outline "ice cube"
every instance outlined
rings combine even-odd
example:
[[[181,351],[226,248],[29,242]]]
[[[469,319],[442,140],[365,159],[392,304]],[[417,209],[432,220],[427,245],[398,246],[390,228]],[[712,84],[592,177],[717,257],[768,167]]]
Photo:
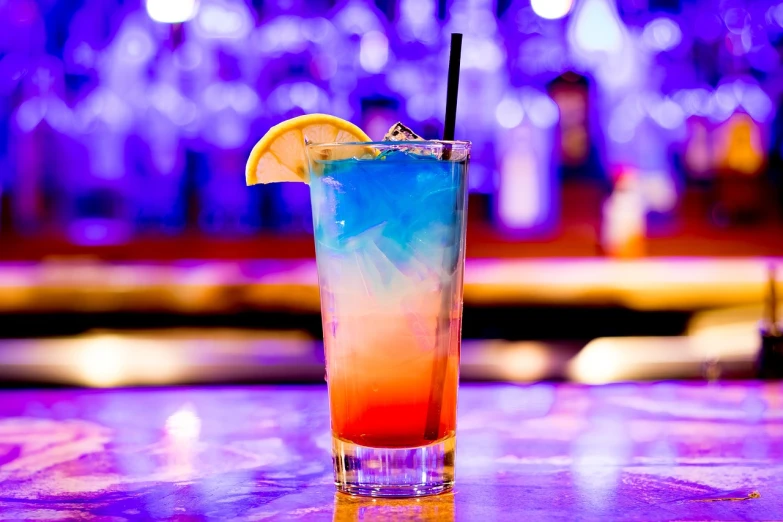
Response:
[[[453,273],[453,268],[456,263],[456,257],[459,253],[457,232],[454,227],[443,224],[432,224],[431,226],[418,230],[413,234],[409,247],[414,258],[428,269],[429,274],[434,274],[440,277],[450,277]]]
[[[400,122],[398,122],[392,126],[383,138],[384,141],[423,141],[423,138],[419,136],[409,128]]]
[[[433,289],[428,292],[417,291],[409,294],[401,299],[401,306],[408,326],[413,334],[416,344],[425,352],[430,353],[438,347],[439,338],[442,334],[439,330],[441,316],[448,313],[448,309],[443,309],[443,298],[435,280]]]
[[[314,180],[311,188],[316,206],[319,212],[316,216],[317,228],[317,238],[324,243],[328,243],[330,247],[350,251],[360,245],[352,240],[364,232],[384,223],[393,213],[390,200],[382,194],[390,181],[376,175],[376,171],[385,169],[366,170],[371,162],[355,160],[346,160],[326,165],[325,176],[318,180]],[[325,215],[330,215],[329,219],[318,219]]]
[[[381,291],[398,286],[404,282],[406,278],[404,267],[400,266],[395,260],[389,257],[387,253],[382,250],[378,244],[377,239],[368,243],[362,251],[361,254],[369,265],[373,267],[378,275],[377,279],[372,280],[371,284],[376,291]],[[373,274],[369,270],[364,274]]]
[[[398,122],[391,127],[384,137],[384,141],[398,142],[424,141],[424,139],[418,135],[409,128],[400,122]],[[431,150],[419,147],[416,147],[408,145],[400,145],[399,147],[395,146],[394,149],[400,149],[407,153],[410,153],[422,156],[430,156],[433,154]],[[385,153],[380,156],[385,156]]]

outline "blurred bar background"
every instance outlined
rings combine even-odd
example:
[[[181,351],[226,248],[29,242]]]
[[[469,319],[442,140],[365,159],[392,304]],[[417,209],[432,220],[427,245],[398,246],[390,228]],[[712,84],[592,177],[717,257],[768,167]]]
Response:
[[[244,162],[255,141],[272,125],[301,113],[324,112],[352,120],[377,140],[398,119],[429,139],[442,133],[449,32],[466,35],[456,136],[473,142],[465,301],[463,376],[466,380],[572,380],[591,383],[668,378],[711,379],[755,376],[769,265],[783,255],[783,115],[779,106],[783,90],[783,4],[775,0],[183,0],[0,0],[0,382],[8,386],[39,385],[111,386],[192,383],[323,381],[323,362],[308,187],[302,183],[244,187]]]

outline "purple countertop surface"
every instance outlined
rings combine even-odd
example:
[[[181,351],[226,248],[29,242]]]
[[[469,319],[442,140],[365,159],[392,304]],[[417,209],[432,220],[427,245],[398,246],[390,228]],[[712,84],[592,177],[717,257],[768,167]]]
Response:
[[[301,520],[452,520],[469,521],[590,520],[783,520],[783,384],[748,383],[716,385],[670,383],[614,385],[596,388],[567,385],[467,385],[460,388],[456,489],[450,494],[416,500],[373,500],[336,496],[332,483],[327,398],[324,386],[102,390],[0,391],[0,520]]]

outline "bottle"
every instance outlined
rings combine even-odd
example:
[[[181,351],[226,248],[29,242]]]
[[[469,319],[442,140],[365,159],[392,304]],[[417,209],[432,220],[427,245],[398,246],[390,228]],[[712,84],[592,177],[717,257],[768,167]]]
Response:
[[[637,172],[631,169],[623,169],[617,179],[613,192],[604,202],[601,245],[606,255],[621,258],[635,258],[643,256],[645,252],[646,222],[646,206],[639,188],[639,182]]]
[[[532,89],[523,89],[518,96],[510,92],[498,108],[499,122],[503,129],[496,140],[500,157],[494,208],[494,222],[504,233],[518,238],[547,237],[556,229],[559,213],[559,190],[553,158],[553,147],[559,112],[556,104],[546,95]]]

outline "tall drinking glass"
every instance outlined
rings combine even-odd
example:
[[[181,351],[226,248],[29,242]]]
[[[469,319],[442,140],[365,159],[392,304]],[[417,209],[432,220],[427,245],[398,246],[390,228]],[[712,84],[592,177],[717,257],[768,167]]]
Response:
[[[346,493],[376,496],[419,496],[447,491],[453,486],[457,395],[461,330],[466,214],[466,192],[470,145],[466,142],[417,141],[307,145],[331,416],[335,480],[337,489]]]

